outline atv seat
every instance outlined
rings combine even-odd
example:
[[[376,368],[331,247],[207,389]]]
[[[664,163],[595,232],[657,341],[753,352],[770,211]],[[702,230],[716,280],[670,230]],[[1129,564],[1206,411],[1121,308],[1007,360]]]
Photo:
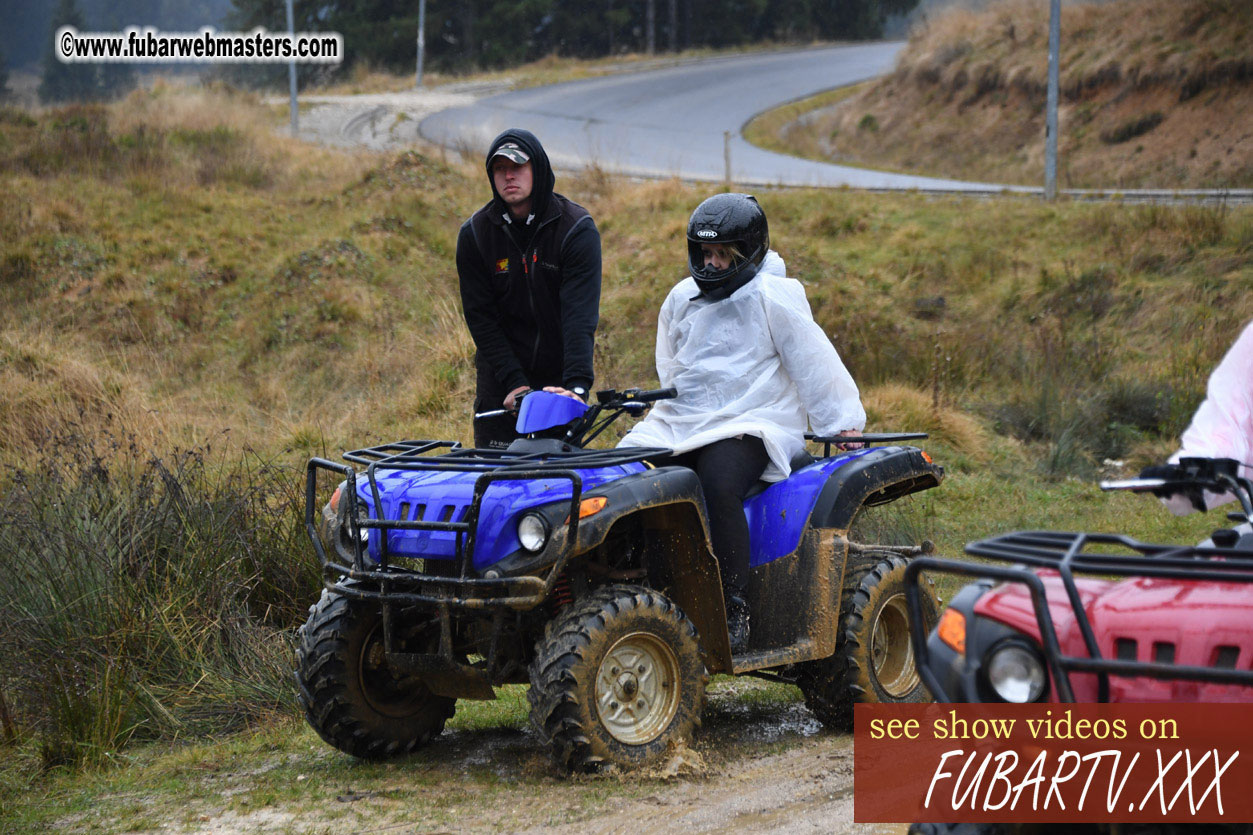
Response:
[[[815,462],[814,457],[805,449],[803,448],[790,459],[790,469],[792,473]],[[746,500],[759,494],[775,482],[760,480],[744,495]]]

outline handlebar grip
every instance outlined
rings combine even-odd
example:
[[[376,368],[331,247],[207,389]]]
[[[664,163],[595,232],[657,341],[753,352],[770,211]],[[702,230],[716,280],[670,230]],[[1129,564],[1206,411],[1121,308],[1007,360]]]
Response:
[[[655,390],[640,391],[634,394],[631,399],[637,402],[654,402],[659,400],[676,398],[678,393],[676,388],[672,387]]]

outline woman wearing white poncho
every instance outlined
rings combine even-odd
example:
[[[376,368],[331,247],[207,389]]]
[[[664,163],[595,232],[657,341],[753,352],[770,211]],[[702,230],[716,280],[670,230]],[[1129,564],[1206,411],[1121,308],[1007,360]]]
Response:
[[[1183,457],[1228,458],[1241,462],[1240,475],[1246,478],[1253,477],[1253,322],[1249,322],[1209,378],[1206,396],[1181,438],[1181,448],[1168,460],[1173,464]],[[1195,510],[1187,496],[1175,495],[1165,500],[1166,505],[1178,516]],[[1233,495],[1206,492],[1203,498],[1208,509],[1235,500]],[[1158,468],[1151,468],[1144,473],[1154,475]],[[1250,531],[1248,524],[1240,526],[1242,531]]]
[[[803,448],[807,422],[820,435],[859,434],[866,422],[857,387],[827,337],[814,321],[801,284],[785,276],[783,260],[770,248],[765,215],[751,195],[723,194],[704,201],[693,214],[688,228],[689,264],[693,274],[672,289],[659,314],[656,359],[660,385],[677,388],[677,398],[662,401],[622,439],[620,446],[665,447],[676,451],[672,462],[692,467],[700,478],[711,523],[712,544],[721,569],[733,651],[744,648],[748,633],[748,607],[743,595],[749,572],[749,533],[741,502],[756,480],[778,481],[788,476],[790,459]]]
[[[679,397],[658,402],[621,442],[623,446],[663,447],[682,453],[743,433],[763,439],[770,461],[760,478],[773,482],[788,477],[790,459],[803,448],[807,412],[814,431],[822,435],[864,429],[865,415],[856,385],[827,337],[813,320],[800,282],[784,277],[784,262],[778,254],[769,250],[754,280],[727,299],[715,302],[701,296],[695,280],[689,277],[673,288],[660,311],[655,359],[661,387],[676,387]]]

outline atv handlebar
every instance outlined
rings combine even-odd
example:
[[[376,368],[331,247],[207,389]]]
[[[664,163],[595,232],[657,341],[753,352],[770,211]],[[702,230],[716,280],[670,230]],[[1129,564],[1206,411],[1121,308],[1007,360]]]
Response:
[[[1099,482],[1099,486],[1102,491],[1116,491],[1149,492],[1155,491],[1164,487],[1170,482],[1161,478],[1132,478],[1119,480],[1103,480]]]
[[[610,406],[624,405],[628,403],[650,403],[665,399],[671,399],[677,397],[677,389],[673,387],[654,390],[628,389],[621,392],[614,390],[606,390],[597,392],[597,400],[601,405]]]
[[[860,443],[864,444],[887,443],[910,440],[925,439],[929,437],[928,433],[914,432],[916,433],[872,433],[857,435],[820,436],[813,433],[806,433],[804,437],[808,441],[819,443]]]
[[[521,407],[522,402],[525,397],[535,391],[528,388],[515,396],[515,406],[511,409],[503,408],[482,412],[478,412],[473,415],[474,420],[478,420],[508,415],[517,415]]]
[[[654,390],[628,389],[621,392],[611,389],[597,392],[597,404],[606,408],[624,408],[632,412],[637,412],[630,405],[650,403],[665,399],[671,399],[677,396],[677,388],[670,387]],[[517,414],[523,397],[532,392],[528,391],[517,396],[514,409],[497,409],[474,414],[474,419],[478,420],[506,415]]]
[[[839,449],[849,449],[854,444],[859,445],[855,448],[864,448],[879,443],[888,443],[911,440],[924,439],[928,437],[928,433],[873,433],[857,435],[847,435],[825,436],[809,433],[804,434],[805,440],[823,444],[824,448],[823,457],[830,457],[832,445]]]
[[[1151,492],[1160,498],[1168,498],[1174,495],[1185,495],[1196,510],[1203,512],[1208,509],[1204,493],[1229,494],[1241,504],[1245,522],[1253,515],[1253,482],[1239,475],[1240,463],[1232,459],[1181,458],[1178,463],[1148,467],[1137,478],[1100,482],[1099,486],[1103,491],[1126,490],[1133,492]]]

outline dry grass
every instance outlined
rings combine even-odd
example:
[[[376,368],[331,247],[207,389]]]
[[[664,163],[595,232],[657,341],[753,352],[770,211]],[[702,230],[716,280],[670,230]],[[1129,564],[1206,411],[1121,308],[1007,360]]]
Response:
[[[1120,0],[1108,3],[1068,4],[1063,10],[1060,84],[1064,96],[1077,99],[1087,90],[1125,83],[1133,86],[1174,85],[1181,98],[1193,96],[1213,85],[1249,79],[1253,63],[1248,41],[1250,23],[1247,3],[1241,0]],[[1048,6],[1026,0],[999,0],[980,12],[957,7],[931,19],[911,36],[909,46],[898,61],[895,76],[924,85],[936,85],[971,98],[1007,88],[1038,95],[1046,89],[1047,75]]]
[[[1073,187],[1247,187],[1253,184],[1253,156],[1248,151],[1253,132],[1253,18],[1244,0],[1121,0],[1111,3],[1065,5],[1062,14],[1060,137],[1061,184]],[[996,182],[1037,183],[1043,178],[1043,109],[1047,79],[1047,4],[1015,0],[1003,0],[978,12],[958,7],[933,18],[913,34],[893,73],[838,105],[814,101],[804,116],[772,131],[773,140],[809,157]]]
[[[877,428],[900,427],[912,432],[927,432],[932,440],[963,454],[978,462],[987,463],[991,454],[991,439],[986,428],[971,416],[937,401],[937,397],[899,383],[890,383],[871,388],[863,393],[869,424]]]
[[[94,347],[61,337],[35,325],[17,325],[0,332],[0,384],[6,395],[0,402],[0,423],[6,436],[6,446],[15,453],[36,450],[81,427],[90,427],[90,433],[112,433],[133,438],[150,449],[167,449],[171,444],[168,420],[149,389],[146,380],[90,358]]]
[[[484,198],[478,164],[451,165],[412,152],[382,155],[313,149],[278,134],[271,114],[250,96],[216,88],[159,87],[107,108],[69,108],[34,117],[6,112],[0,171],[11,199],[0,205],[0,299],[14,315],[2,327],[0,377],[12,393],[1,408],[0,458],[20,458],[42,439],[94,426],[139,437],[156,448],[193,445],[226,432],[240,445],[300,455],[395,436],[468,439],[473,350],[460,318],[453,254],[457,226]],[[1096,420],[1114,400],[1089,393],[1116,385],[1167,390],[1169,406],[1140,419],[1118,447],[1142,445],[1144,432],[1177,431],[1201,391],[1199,375],[1252,310],[1247,292],[1253,233],[1247,210],[1039,205],[795,191],[767,197],[775,245],[807,288],[813,309],[862,384],[879,393],[885,430],[928,426],[953,449],[976,460],[985,446],[954,414],[999,421],[1003,431],[1039,441],[1064,430],[1066,416],[1046,416],[1021,382],[1032,374],[1093,405],[1084,420]],[[657,305],[685,270],[682,236],[687,216],[706,190],[671,180],[631,184],[594,169],[562,177],[558,187],[593,211],[605,246],[605,278],[597,353],[598,383],[619,387],[650,383]],[[1162,357],[1161,334],[1179,334]],[[1083,375],[1050,370],[1077,363]]]
[[[6,457],[19,455],[37,439],[104,422],[155,442],[159,423],[165,438],[189,445],[228,428],[242,445],[265,446],[363,434],[385,413],[391,422],[412,422],[415,415],[443,430],[442,413],[468,365],[468,338],[449,324],[456,293],[450,258],[458,217],[477,199],[462,174],[414,154],[390,158],[325,151],[276,134],[267,112],[252,97],[217,89],[156,88],[112,107],[71,107],[9,124],[0,154],[0,173],[11,196],[0,209],[0,292],[17,314],[2,330],[8,359],[0,369],[13,394],[3,405],[7,434],[0,447]],[[368,392],[405,381],[414,382],[413,397],[387,399],[383,410]]]

